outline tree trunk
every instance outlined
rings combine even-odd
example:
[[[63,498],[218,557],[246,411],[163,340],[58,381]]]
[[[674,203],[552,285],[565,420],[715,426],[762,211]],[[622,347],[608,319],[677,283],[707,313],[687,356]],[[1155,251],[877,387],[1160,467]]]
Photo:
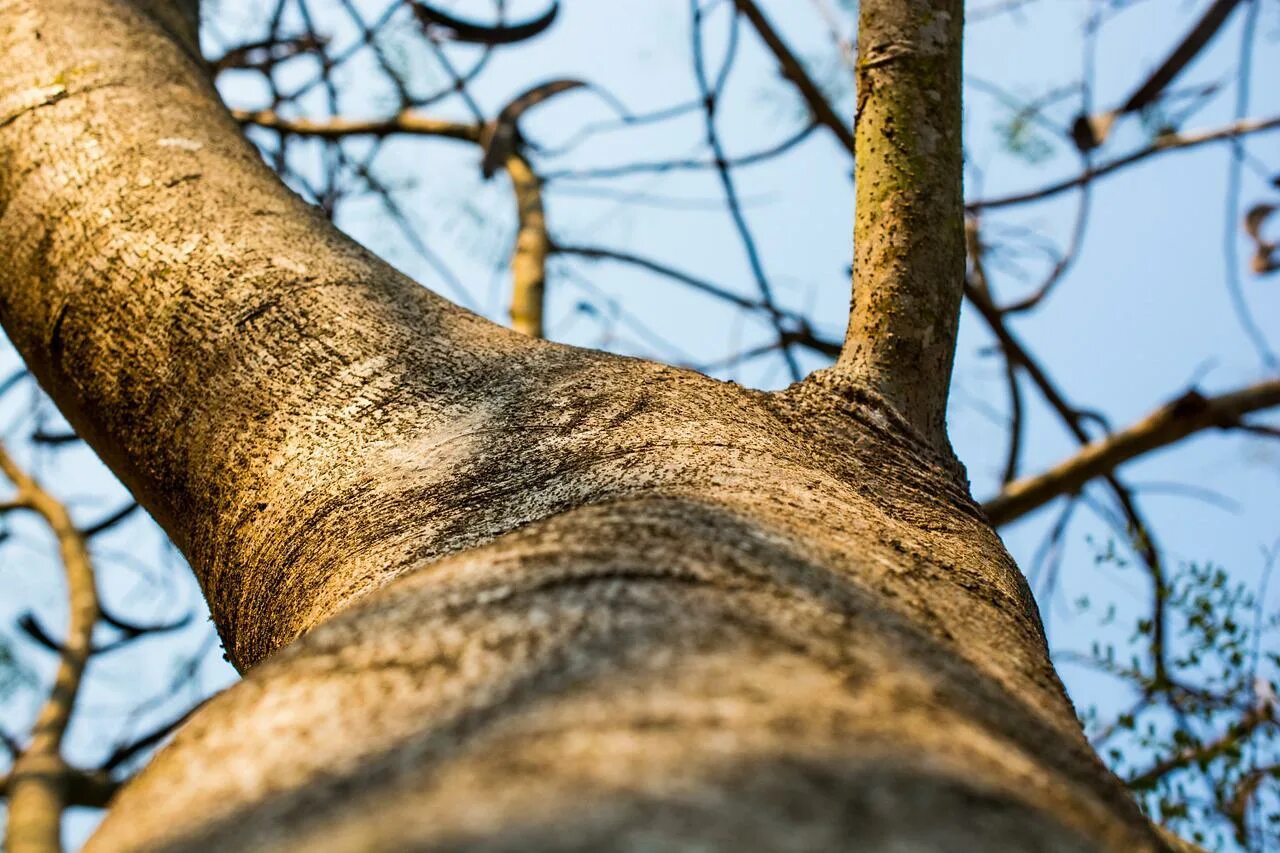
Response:
[[[1025,583],[936,438],[936,399],[923,426],[905,419],[888,383],[860,383],[832,370],[778,393],[760,393],[666,366],[540,342],[490,324],[425,291],[342,236],[269,174],[187,51],[178,15],[163,25],[123,0],[0,0],[0,229],[8,257],[0,272],[0,320],[47,392],[189,558],[242,682],[205,705],[115,802],[90,849],[789,850],[1143,850],[1161,846],[1125,792],[1091,752],[1049,660],[1037,613]]]

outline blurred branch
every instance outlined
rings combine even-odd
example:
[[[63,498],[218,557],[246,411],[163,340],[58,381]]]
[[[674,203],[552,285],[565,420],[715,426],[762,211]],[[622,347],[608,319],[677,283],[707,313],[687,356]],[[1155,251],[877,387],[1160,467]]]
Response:
[[[718,123],[718,113],[721,99],[737,57],[739,20],[736,16],[731,19],[724,57],[713,79],[708,67],[704,45],[704,31],[705,13],[698,0],[691,0],[691,44],[694,73],[702,103],[707,146],[713,155],[726,209],[734,226],[762,300],[777,331],[779,349],[793,381],[801,380],[803,375],[779,319],[780,315],[775,305],[773,286],[766,273],[758,242],[745,215],[733,171],[730,167]]]
[[[1112,471],[1101,474],[1119,505],[1121,516],[1113,526],[1124,535],[1146,567],[1152,584],[1152,610],[1151,653],[1155,670],[1154,682],[1163,686],[1169,683],[1166,658],[1167,617],[1166,608],[1169,591],[1162,558],[1151,529],[1139,511],[1132,493]],[[1091,442],[1084,425],[1089,420],[1106,424],[1098,415],[1072,406],[1053,382],[1043,368],[1010,330],[1000,309],[995,306],[988,292],[975,283],[970,275],[965,282],[965,296],[979,311],[999,343],[1007,359],[1026,372],[1032,382],[1069,431],[1083,447]]]
[[[105,761],[98,772],[109,772],[124,764],[136,756],[159,743],[172,733],[194,713],[201,703],[190,708],[179,716],[167,722],[157,726],[148,733],[114,749]]]
[[[105,770],[85,770],[67,767],[63,769],[61,783],[64,787],[64,798],[63,805],[103,809],[123,783],[112,778]],[[0,799],[12,796],[13,779],[11,775],[0,776]]]
[[[1006,378],[1010,401],[1009,436],[1001,483],[1007,484],[1016,478],[1020,460],[1025,423],[1023,402],[1018,377],[1018,365],[1006,354],[1004,361]],[[982,241],[979,221],[976,216],[965,216],[965,242],[969,285],[973,292],[989,304],[993,300],[984,260],[986,248]]]
[[[436,119],[411,110],[405,110],[385,119],[349,119],[337,116],[323,119],[286,118],[273,111],[256,111],[234,110],[232,114],[242,125],[250,124],[292,135],[334,139],[357,135],[385,136],[395,134],[412,134],[437,136],[475,143],[479,142],[482,129],[480,125]]]
[[[289,39],[269,39],[243,44],[228,50],[219,57],[209,60],[208,63],[214,73],[232,69],[250,69],[268,72],[276,65],[297,56],[322,50],[325,42],[311,34],[302,37]]]
[[[1170,773],[1195,763],[1206,762],[1230,753],[1262,725],[1272,722],[1274,718],[1270,704],[1264,704],[1249,711],[1220,737],[1204,743],[1190,745],[1158,761],[1146,770],[1133,775],[1124,781],[1133,790],[1144,790],[1152,787]]]
[[[563,169],[543,173],[546,181],[560,180],[607,179],[639,174],[663,174],[680,171],[691,171],[717,169],[719,164],[709,159],[668,159],[670,160],[632,162],[617,166],[606,166],[583,169]],[[764,163],[788,152],[807,139],[819,125],[810,122],[781,141],[760,150],[726,159],[725,165],[733,169]]]
[[[7,786],[9,806],[5,848],[11,853],[44,853],[61,850],[61,814],[72,792],[69,769],[61,757],[61,747],[88,660],[92,652],[92,630],[100,614],[91,561],[84,538],[75,527],[65,506],[14,463],[6,451],[0,446],[0,469],[18,489],[10,507],[30,510],[42,517],[57,539],[66,578],[69,603],[69,624],[52,690],[38,714],[28,746],[16,759]]]
[[[1248,819],[1250,802],[1255,798],[1263,781],[1268,778],[1275,778],[1280,772],[1280,765],[1270,765],[1255,768],[1244,775],[1236,785],[1234,794],[1229,802],[1224,803],[1222,807],[1224,813],[1233,826],[1237,842],[1247,849],[1251,849],[1252,834]]]
[[[81,531],[83,538],[90,539],[113,528],[122,522],[141,507],[136,502],[130,501],[129,503],[96,522],[91,523]]]
[[[1208,45],[1241,0],[1214,0],[1196,24],[1163,62],[1139,85],[1122,106],[1114,110],[1092,116],[1082,115],[1077,119],[1073,128],[1073,136],[1080,150],[1088,150],[1103,144],[1116,119],[1123,115],[1139,111],[1155,102],[1174,79]]]
[[[511,261],[513,281],[510,313],[513,329],[534,337],[545,337],[544,317],[546,262],[551,249],[548,233],[540,179],[526,159],[518,153],[511,153],[506,158],[505,167],[511,181],[518,213],[518,230]]]
[[[1228,141],[1245,136],[1280,129],[1280,115],[1269,118],[1239,121],[1217,129],[1188,134],[1178,133],[1167,133],[1159,135],[1145,148],[1085,170],[1074,177],[1030,191],[970,202],[966,206],[970,212],[1010,206],[1049,198],[1071,189],[1085,185],[1099,178],[1159,154],[1188,149],[1211,143]]]
[[[768,313],[775,319],[792,321],[797,328],[783,330],[780,335],[786,343],[802,346],[829,357],[837,357],[842,347],[839,343],[819,337],[810,327],[803,316],[768,305],[762,301],[750,299],[721,286],[655,260],[624,251],[594,246],[557,244],[552,245],[552,251],[557,254],[579,257],[590,260],[607,260],[633,266],[672,280],[741,308]],[[770,351],[778,350],[783,343],[775,343],[770,346]]]
[[[829,129],[852,157],[855,152],[852,117],[842,118],[790,48],[754,0],[734,0],[735,7],[748,21],[778,62],[783,76],[793,84],[809,108],[815,120]]]

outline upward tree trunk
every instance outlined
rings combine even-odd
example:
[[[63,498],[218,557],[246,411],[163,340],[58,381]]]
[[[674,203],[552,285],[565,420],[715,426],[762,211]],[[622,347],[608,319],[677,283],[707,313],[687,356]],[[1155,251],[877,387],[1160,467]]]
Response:
[[[938,433],[937,393],[904,393],[905,355],[954,334],[946,269],[936,271],[932,333],[907,341],[920,327],[883,313],[899,347],[864,349],[875,369],[848,364],[771,395],[668,367],[535,341],[497,327],[435,297],[344,238],[268,174],[188,53],[180,14],[160,25],[124,0],[0,0],[0,229],[9,261],[0,270],[0,319],[45,389],[189,557],[242,682],[202,708],[112,807],[93,849],[327,849],[1142,850],[1159,844],[1120,786],[1090,751],[1051,665],[1027,586],[966,490]],[[893,26],[944,26],[942,50],[958,51],[958,2],[900,3],[925,17]]]

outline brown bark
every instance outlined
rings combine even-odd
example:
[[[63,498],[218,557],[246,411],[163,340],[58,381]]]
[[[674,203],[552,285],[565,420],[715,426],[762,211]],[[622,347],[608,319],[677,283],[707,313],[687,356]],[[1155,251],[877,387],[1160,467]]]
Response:
[[[523,155],[513,151],[507,158],[504,165],[511,183],[516,205],[518,228],[511,261],[512,277],[511,319],[513,329],[534,337],[543,337],[546,263],[551,250],[543,201],[542,182]],[[483,126],[435,119],[412,112],[403,112],[388,119],[357,121],[338,118],[323,122],[285,119],[272,112],[236,112],[239,121],[298,135],[326,138],[342,138],[354,135],[386,136],[396,134],[412,134],[442,137],[477,144],[482,144]]]
[[[865,0],[860,5],[858,48],[858,104],[854,127],[857,146],[853,304],[845,346],[834,372],[875,388],[924,433],[940,452],[950,453],[944,419],[961,301],[965,259],[963,216],[961,116],[961,39],[964,0]]]
[[[1091,480],[1108,475],[1127,462],[1178,442],[1200,431],[1243,427],[1242,417],[1257,411],[1280,406],[1280,380],[1268,380],[1214,397],[1206,397],[1195,391],[1188,392],[1123,430],[1085,446],[1076,454],[1044,472],[1007,483],[1000,493],[982,505],[993,525],[1001,526],[1022,517],[1060,496],[1076,493]]]
[[[350,242],[270,176],[191,59],[122,0],[1,0],[0,227],[11,260],[0,272],[0,319],[47,391],[187,555],[243,681],[199,710],[114,804],[91,849],[322,849],[1147,850],[1161,844],[1118,783],[1091,752],[1051,665],[1027,586],[939,446],[935,386],[921,403],[888,379],[894,355],[871,371],[824,372],[782,393],[765,394],[661,365],[549,344],[492,325],[427,292]],[[938,340],[954,332],[940,314]]]

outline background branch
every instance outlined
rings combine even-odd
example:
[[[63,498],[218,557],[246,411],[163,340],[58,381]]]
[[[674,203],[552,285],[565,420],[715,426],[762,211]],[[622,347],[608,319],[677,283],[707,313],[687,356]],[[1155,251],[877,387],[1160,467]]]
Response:
[[[29,744],[16,759],[7,786],[9,806],[5,843],[8,853],[49,853],[61,850],[61,814],[68,802],[71,787],[69,771],[61,755],[61,746],[92,649],[92,631],[100,613],[93,570],[85,541],[75,527],[65,507],[16,464],[5,449],[0,446],[0,469],[18,489],[14,505],[40,515],[56,537],[66,578],[69,607],[69,624],[53,686],[35,721]]]
[[[1087,445],[1078,453],[1041,474],[1020,479],[1010,483],[997,496],[982,504],[989,517],[996,526],[1009,523],[1033,511],[1057,497],[1077,492],[1090,480],[1110,473],[1126,462],[1158,449],[1172,445],[1197,432],[1212,428],[1226,429],[1241,426],[1241,417],[1249,413],[1280,405],[1280,380],[1271,380],[1216,397],[1204,397],[1193,389],[1124,430]]]

